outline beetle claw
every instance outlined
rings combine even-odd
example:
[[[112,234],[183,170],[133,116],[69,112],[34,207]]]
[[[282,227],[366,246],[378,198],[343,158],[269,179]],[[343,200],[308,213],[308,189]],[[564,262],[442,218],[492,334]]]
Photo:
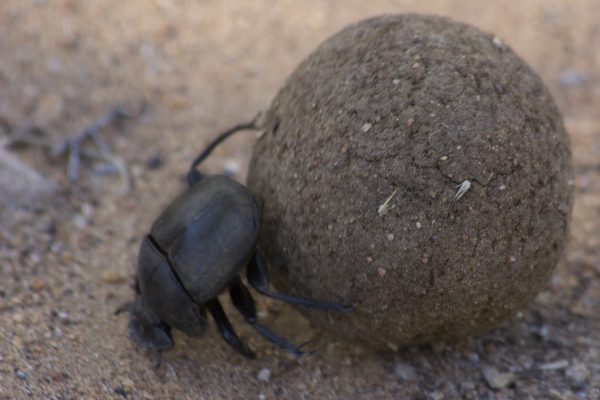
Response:
[[[208,302],[206,306],[217,326],[221,335],[229,345],[241,354],[248,358],[254,359],[256,357],[253,351],[244,343],[240,340],[230,323],[218,299],[215,299]]]

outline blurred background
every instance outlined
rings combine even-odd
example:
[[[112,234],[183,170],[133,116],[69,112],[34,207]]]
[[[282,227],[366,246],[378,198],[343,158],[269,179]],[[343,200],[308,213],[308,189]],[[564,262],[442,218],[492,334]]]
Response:
[[[3,0],[0,4],[0,268],[0,399],[129,398],[357,399],[386,398],[447,399],[600,398],[600,24],[600,2],[593,0],[468,1],[462,0],[209,1],[169,0],[90,1],[64,0]],[[131,345],[127,338],[127,317],[111,315],[115,308],[132,299],[130,284],[139,242],[160,210],[183,188],[182,178],[192,159],[217,132],[250,118],[266,108],[288,75],[318,44],[348,24],[372,15],[409,12],[444,15],[494,33],[526,60],[547,84],[562,112],[573,146],[576,193],[570,244],[550,284],[529,308],[491,334],[456,344],[416,347],[386,354],[374,354],[321,333],[289,306],[260,300],[262,321],[296,343],[310,339],[319,352],[297,361],[266,343],[238,318],[232,318],[243,338],[258,352],[258,361],[245,360],[229,349],[214,330],[198,340],[175,334],[176,348],[164,354],[161,369],[152,369],[153,357]],[[83,157],[77,182],[68,181],[66,157],[52,157],[52,148],[95,123],[120,103],[134,112],[121,126],[110,126],[101,134],[112,150],[96,160]],[[243,181],[255,136],[241,134],[219,148],[204,168],[210,173],[228,173]]]

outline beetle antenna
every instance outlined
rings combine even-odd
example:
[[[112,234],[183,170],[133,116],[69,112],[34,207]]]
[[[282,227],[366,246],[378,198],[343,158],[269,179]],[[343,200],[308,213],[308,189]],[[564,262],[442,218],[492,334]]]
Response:
[[[188,175],[188,180],[190,184],[197,180],[192,178],[198,174],[195,170],[198,165],[203,162],[218,145],[230,136],[235,133],[239,131],[246,130],[253,130],[257,129],[256,122],[261,114],[259,113],[249,122],[237,125],[223,132],[216,137],[196,158],[193,162],[190,168],[190,171]]]

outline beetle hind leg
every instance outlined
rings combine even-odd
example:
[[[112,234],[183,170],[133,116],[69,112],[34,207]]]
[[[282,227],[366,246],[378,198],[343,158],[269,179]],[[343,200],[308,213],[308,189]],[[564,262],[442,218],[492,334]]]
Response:
[[[219,134],[196,158],[192,163],[189,171],[187,175],[187,181],[190,186],[202,179],[203,175],[196,169],[211,153],[219,144],[235,133],[244,130],[257,130],[257,121],[260,115],[260,113],[254,117],[254,119],[246,123],[239,124]]]
[[[300,350],[300,346],[296,346],[258,322],[256,313],[255,302],[247,288],[246,288],[239,278],[230,287],[229,291],[233,304],[249,324],[253,326],[256,331],[265,338],[279,347],[297,356],[300,356],[306,354]]]
[[[283,293],[271,291],[269,288],[269,279],[268,268],[264,256],[261,249],[258,246],[255,254],[248,265],[247,270],[247,279],[251,286],[260,293],[268,297],[289,303],[315,309],[335,311],[351,311],[354,307],[351,305],[328,302],[323,302],[311,300]]]
[[[205,305],[214,320],[221,335],[226,342],[241,354],[248,358],[255,359],[255,355],[251,349],[240,340],[228,319],[218,299],[214,298]]]

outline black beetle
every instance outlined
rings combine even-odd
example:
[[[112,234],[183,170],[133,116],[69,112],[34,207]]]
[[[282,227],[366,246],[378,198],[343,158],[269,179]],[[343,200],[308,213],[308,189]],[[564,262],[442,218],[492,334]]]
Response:
[[[207,326],[207,311],[212,317],[225,341],[245,357],[253,358],[254,354],[238,337],[230,323],[217,297],[222,292],[228,289],[234,306],[257,331],[271,342],[296,355],[304,354],[300,349],[258,322],[253,298],[239,276],[241,269],[247,265],[246,276],[249,284],[261,294],[293,304],[327,310],[349,310],[349,306],[332,303],[317,302],[271,291],[268,287],[269,279],[266,261],[257,242],[260,223],[260,211],[254,198],[245,186],[225,176],[203,176],[196,168],[218,144],[237,131],[256,129],[255,118],[252,122],[235,126],[219,135],[193,162],[187,176],[189,186],[162,212],[141,244],[135,281],[136,298],[133,304],[127,308],[130,313],[130,339],[139,346],[159,351],[173,347],[171,329],[176,328],[192,336],[201,334]]]

